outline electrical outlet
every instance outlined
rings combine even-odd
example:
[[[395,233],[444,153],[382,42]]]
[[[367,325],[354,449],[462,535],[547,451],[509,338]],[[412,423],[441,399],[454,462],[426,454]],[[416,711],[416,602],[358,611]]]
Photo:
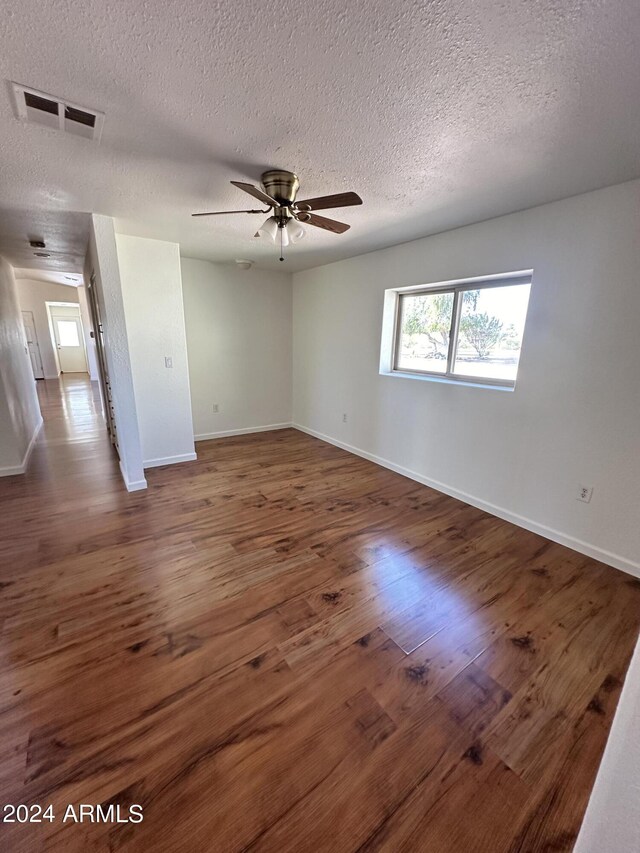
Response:
[[[219,413],[219,405],[216,403],[215,402],[212,406],[212,410],[214,414],[217,413]]]
[[[347,423],[348,418],[347,417],[347,413],[343,413],[342,420],[343,423]]]
[[[167,368],[171,368],[173,367],[172,358],[173,357],[165,357],[165,367]]]
[[[576,499],[585,503],[589,503],[591,499],[593,491],[593,486],[587,486],[579,485],[577,490]]]

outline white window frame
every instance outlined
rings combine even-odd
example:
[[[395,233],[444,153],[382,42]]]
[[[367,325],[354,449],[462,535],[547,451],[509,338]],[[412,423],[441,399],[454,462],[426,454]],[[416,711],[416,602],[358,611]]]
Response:
[[[393,330],[389,358],[385,359],[384,350],[381,359],[381,374],[394,375],[445,382],[495,387],[511,391],[515,386],[515,381],[483,376],[472,376],[454,371],[454,361],[458,338],[462,305],[461,292],[509,286],[532,284],[532,270],[466,279],[394,289],[385,293],[393,298],[385,307],[385,313],[391,306],[393,311]],[[452,293],[454,298],[446,364],[446,370],[442,372],[397,367],[401,338],[402,299],[409,296],[430,295],[437,293]],[[384,364],[387,360],[386,370]]]

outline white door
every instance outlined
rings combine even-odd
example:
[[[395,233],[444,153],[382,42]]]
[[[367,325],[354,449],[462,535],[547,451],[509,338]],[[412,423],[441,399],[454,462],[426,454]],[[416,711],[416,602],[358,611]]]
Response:
[[[36,379],[44,379],[44,374],[40,351],[33,318],[33,312],[29,311],[23,311],[22,314],[26,340],[30,359],[35,380]]]
[[[72,316],[64,317],[53,316],[52,318],[60,368],[63,373],[72,372],[87,372],[87,364],[84,349],[80,319]]]

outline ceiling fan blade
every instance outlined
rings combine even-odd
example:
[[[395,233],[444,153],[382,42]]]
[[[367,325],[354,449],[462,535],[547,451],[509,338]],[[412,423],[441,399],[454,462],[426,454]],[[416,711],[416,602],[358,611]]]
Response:
[[[273,207],[279,207],[279,202],[258,188],[250,184],[236,181],[231,181],[231,184],[246,192],[266,204]]]
[[[351,226],[345,223],[310,213],[304,213],[298,218],[301,223],[312,225],[337,234],[341,234],[348,230]]]
[[[343,207],[363,204],[362,199],[354,192],[341,193],[308,199],[297,203],[297,207],[305,206],[305,209],[316,210]]]
[[[250,214],[262,214],[269,213],[269,210],[234,210],[230,211],[218,211],[214,212],[194,213],[190,215],[193,217],[207,216],[218,215],[224,215],[241,213]]]

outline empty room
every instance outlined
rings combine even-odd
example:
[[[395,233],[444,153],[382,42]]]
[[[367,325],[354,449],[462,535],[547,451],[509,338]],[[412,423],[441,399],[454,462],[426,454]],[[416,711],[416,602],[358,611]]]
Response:
[[[640,258],[640,5],[634,0],[478,0],[288,3],[8,0],[0,24],[0,834],[1,853],[364,853],[638,853],[640,849]]]

